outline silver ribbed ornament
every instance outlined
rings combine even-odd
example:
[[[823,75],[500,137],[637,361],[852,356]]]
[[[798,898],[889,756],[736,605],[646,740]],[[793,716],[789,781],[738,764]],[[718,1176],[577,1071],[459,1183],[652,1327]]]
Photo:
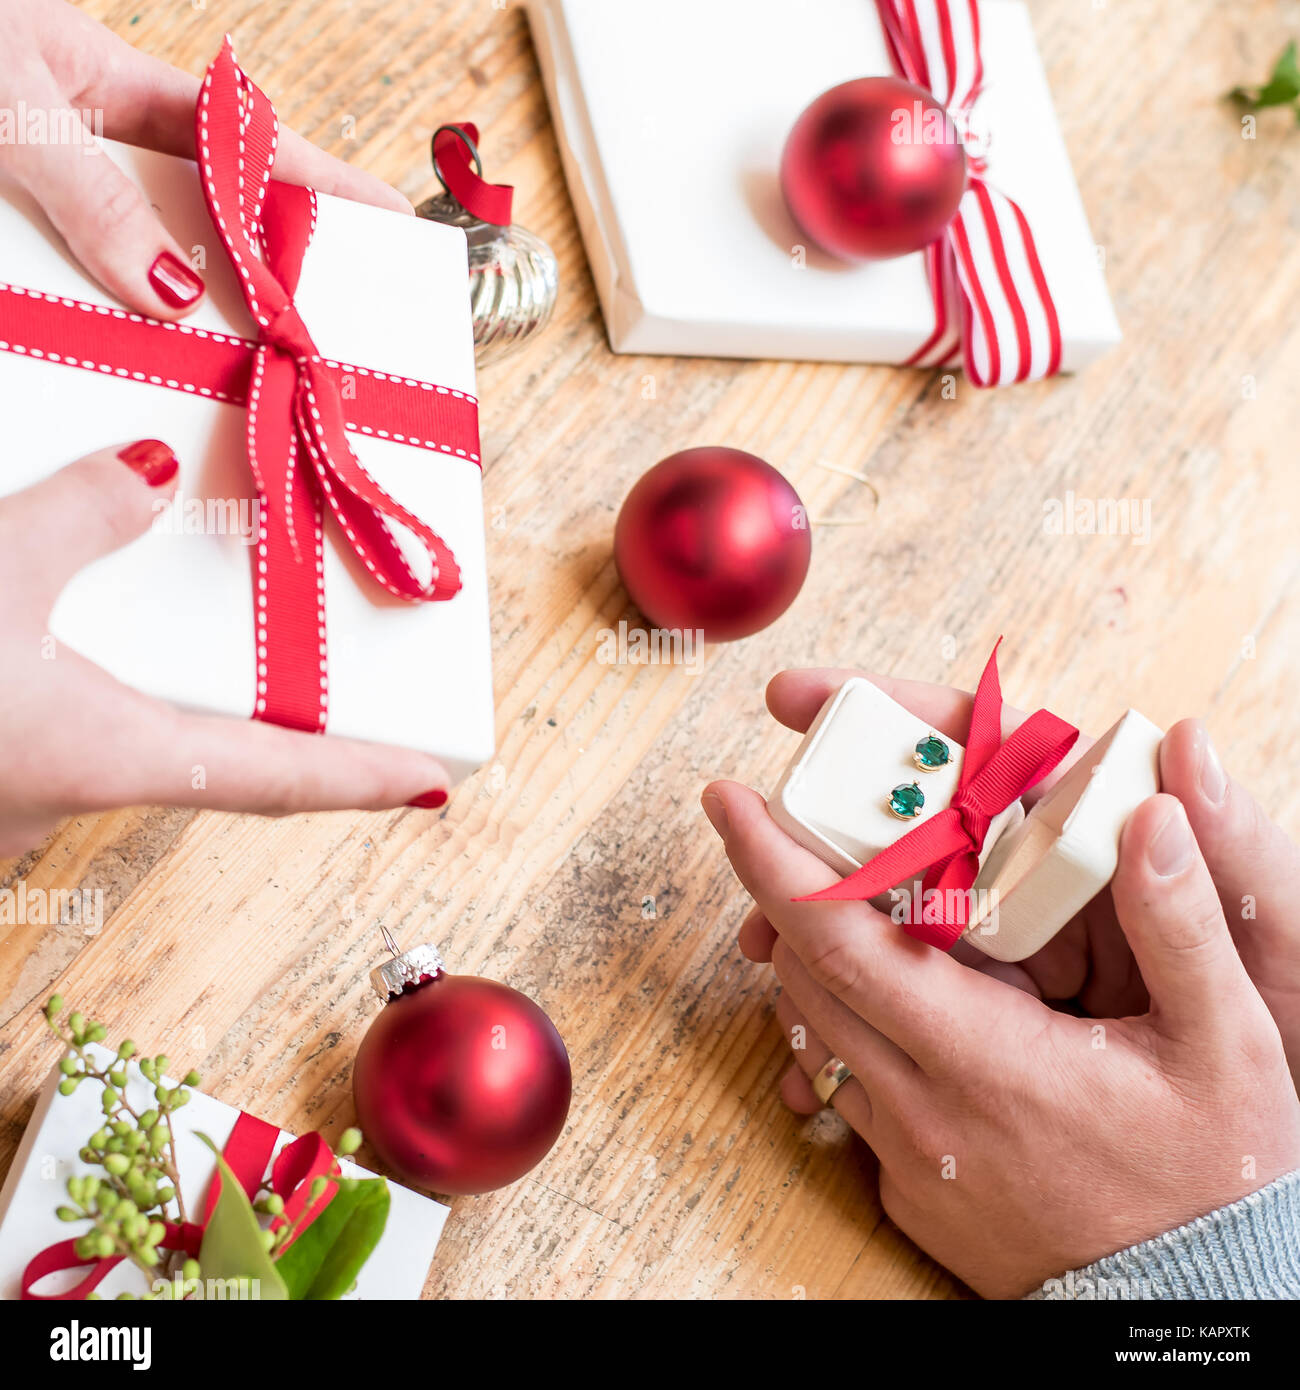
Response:
[[[434,169],[444,189],[415,208],[419,216],[464,229],[468,244],[470,291],[476,358],[479,365],[503,357],[546,326],[552,316],[558,296],[558,265],[553,252],[542,239],[518,224],[496,225],[471,212],[448,187],[436,153],[439,135],[450,131],[462,142],[472,158],[477,178],[482,178],[482,167],[475,141],[468,132],[475,127],[444,126],[433,137]]]

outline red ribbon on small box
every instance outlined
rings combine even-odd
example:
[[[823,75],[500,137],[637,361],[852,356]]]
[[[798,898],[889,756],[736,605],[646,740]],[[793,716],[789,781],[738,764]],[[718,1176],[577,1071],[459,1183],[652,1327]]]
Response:
[[[914,909],[903,926],[908,935],[943,950],[951,949],[969,922],[969,895],[980,870],[980,855],[993,820],[1051,772],[1078,740],[1079,731],[1047,710],[1035,711],[1003,742],[1001,736],[1002,699],[997,664],[998,640],[982,674],[974,699],[957,792],[949,806],[922,822],[839,883],[795,901],[864,901],[882,894],[923,871],[922,900],[938,897],[937,921],[927,921],[928,912]]]
[[[331,1178],[335,1161],[333,1153],[318,1132],[311,1132],[293,1141],[277,1154],[271,1166],[271,1190],[284,1200],[284,1212],[270,1224],[273,1231],[301,1219],[301,1225],[286,1245],[287,1249],[323,1211],[338,1190],[333,1180],[313,1203],[310,1190],[316,1176]],[[47,1246],[26,1265],[21,1282],[21,1299],[31,1301],[83,1301],[126,1256],[88,1261],[77,1253],[75,1238]],[[279,1135],[277,1127],[241,1111],[221,1155],[251,1202],[261,1187]],[[161,1249],[198,1257],[204,1233],[218,1201],[222,1176],[219,1168],[210,1181],[201,1222],[177,1223],[166,1220]],[[48,1275],[89,1266],[87,1275],[73,1287],[59,1294],[38,1294],[33,1287]]]
[[[966,377],[980,387],[1051,377],[1060,371],[1062,340],[1057,310],[1044,273],[1029,222],[1019,205],[987,183],[983,154],[972,146],[969,134],[984,80],[979,0],[876,0],[896,74],[930,91],[946,107],[967,142],[968,184],[955,215],[942,237],[925,249],[935,312],[935,331],[905,364],[934,367],[950,364],[960,352]],[[950,306],[956,301],[958,322],[952,322]]]
[[[388,495],[360,464],[347,438],[349,431],[387,439],[480,464],[477,401],[464,392],[321,357],[293,300],[315,226],[316,200],[312,190],[270,181],[279,133],[274,106],[238,66],[228,37],[205,75],[196,111],[196,148],[205,201],[258,331],[255,340],[236,337],[11,285],[0,285],[0,349],[247,406],[247,457],[258,493],[260,527],[254,583],[257,652],[255,718],[303,730],[324,731],[328,709],[323,526],[326,507],[370,580],[403,601],[438,602],[453,598],[462,583],[453,552],[434,530]],[[417,577],[399,545],[394,527],[405,531],[429,557],[429,576]]]

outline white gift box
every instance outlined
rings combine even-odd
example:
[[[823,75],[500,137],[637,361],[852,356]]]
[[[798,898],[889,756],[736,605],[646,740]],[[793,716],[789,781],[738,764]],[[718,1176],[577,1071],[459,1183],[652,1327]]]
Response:
[[[993,820],[981,853],[969,924],[962,939],[1000,961],[1020,961],[1038,950],[1111,880],[1117,864],[1120,833],[1132,810],[1159,790],[1158,753],[1163,731],[1132,709],[1079,758],[1027,814],[1018,800]],[[919,718],[864,678],[853,678],[831,697],[810,727],[768,802],[769,814],[790,836],[845,876],[950,803],[958,787],[963,750],[954,740],[943,736],[954,756],[949,766],[926,773],[916,771],[910,760],[915,743],[930,732]],[[925,806],[914,820],[902,821],[887,811],[885,802],[893,786],[914,781],[925,791]],[[887,913],[895,903],[885,892],[871,901]]]
[[[63,1223],[54,1216],[56,1207],[67,1202],[66,1179],[92,1170],[77,1157],[80,1149],[103,1121],[100,1086],[84,1081],[70,1097],[57,1094],[61,1076],[56,1067],[44,1085],[0,1195],[0,1299],[19,1299],[23,1272],[30,1260],[50,1245],[81,1233],[87,1223]],[[390,1208],[384,1233],[358,1276],[356,1287],[347,1298],[373,1300],[419,1299],[449,1208],[388,1180]],[[216,1164],[215,1157],[196,1135],[202,1131],[221,1149],[229,1138],[240,1111],[194,1089],[189,1103],[177,1113],[176,1147],[182,1187],[192,1219],[200,1209]],[[104,1299],[124,1290],[143,1292],[140,1272],[125,1263],[112,1270],[97,1288]],[[153,1105],[152,1088],[131,1066],[126,1094],[139,1111]],[[35,1290],[44,1294],[75,1286],[85,1275],[85,1269],[47,1276]],[[343,1174],[352,1177],[375,1176],[346,1158],[338,1159]],[[102,1067],[114,1054],[93,1044],[88,1050]],[[295,1138],[281,1130],[275,1153]]]
[[[816,96],[845,80],[893,72],[872,0],[823,0],[799,10],[784,0],[661,0],[652,9],[602,0],[529,0],[530,21],[570,190],[612,343],[615,352],[865,362],[905,362],[930,337],[935,316],[923,254],[849,267],[808,248],[805,268],[792,265],[793,247],[807,243],[785,208],[778,181],[780,154],[797,116]],[[984,0],[981,7],[986,83],[977,111],[988,138],[988,182],[1021,205],[1031,224],[1060,318],[1063,370],[1077,370],[1119,341],[1120,333],[1057,120],[1026,8],[1019,0]]]
[[[0,350],[0,397],[8,431],[0,493],[14,491],[93,450],[150,436],[168,442],[181,462],[178,504],[144,536],[87,568],[66,587],[53,614],[51,633],[126,683],[189,708],[247,719],[254,709],[257,683],[252,563],[256,558],[255,491],[247,460],[244,407],[181,391]],[[349,431],[354,453],[383,488],[444,538],[458,559],[464,586],[449,602],[407,604],[358,579],[359,564],[327,520],[324,565],[329,658],[329,733],[423,749],[440,758],[456,781],[490,758],[495,744],[481,475],[477,462]],[[322,356],[474,395],[475,381],[465,239],[462,230],[320,194],[316,225],[294,300]],[[200,329],[254,339],[256,332],[204,205],[193,163],[110,143],[85,158],[113,158],[137,181],[182,248],[206,248],[207,296],[185,323]],[[7,185],[0,188],[0,282],[101,305],[112,300],[77,265],[32,199]]]

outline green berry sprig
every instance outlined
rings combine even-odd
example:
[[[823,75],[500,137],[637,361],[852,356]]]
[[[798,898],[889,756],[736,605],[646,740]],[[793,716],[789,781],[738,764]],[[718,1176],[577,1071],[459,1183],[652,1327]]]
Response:
[[[163,1083],[169,1062],[167,1056],[137,1057],[134,1042],[125,1039],[108,1065],[97,1065],[86,1048],[105,1039],[106,1028],[75,1010],[62,1019],[64,1001],[56,994],[48,1002],[43,1013],[51,1030],[69,1050],[60,1062],[59,1092],[67,1097],[88,1080],[102,1086],[103,1121],[80,1150],[81,1160],[102,1171],[70,1178],[67,1185],[68,1204],[57,1209],[61,1221],[90,1221],[90,1229],[76,1240],[76,1253],[86,1260],[126,1257],[153,1283],[164,1258],[158,1247],[165,1234],[164,1220],[188,1221],[180,1185],[172,1116],[190,1100],[190,1089],[200,1084],[200,1074],[191,1070],[180,1087]],[[126,1098],[127,1068],[132,1062],[154,1089],[154,1106],[139,1110]],[[182,1270],[181,1287],[199,1276],[197,1262],[190,1260]]]
[[[59,1092],[67,1097],[89,1080],[101,1086],[102,1121],[79,1151],[81,1160],[96,1170],[67,1180],[67,1202],[55,1210],[60,1221],[90,1223],[75,1242],[76,1255],[87,1261],[117,1258],[129,1260],[145,1278],[149,1293],[119,1293],[118,1299],[185,1299],[194,1295],[203,1276],[200,1261],[163,1250],[167,1221],[188,1222],[177,1163],[173,1114],[187,1103],[202,1077],[191,1070],[177,1087],[166,1084],[167,1056],[139,1057],[134,1043],[125,1039],[103,1065],[87,1051],[107,1037],[104,1026],[75,1010],[64,1017],[64,1000],[55,994],[43,1009],[48,1026],[67,1050],[59,1063]],[[260,1235],[269,1259],[276,1262],[305,1230],[312,1209],[332,1183],[352,1199],[355,1189],[383,1184],[379,1178],[362,1182],[344,1177],[336,1157],[354,1155],[362,1144],[362,1132],[352,1127],[341,1134],[328,1174],[315,1177],[307,1191],[309,1199],[294,1221],[286,1219],[284,1198],[270,1189],[268,1174],[252,1207],[270,1222]],[[295,1287],[309,1288],[337,1247],[333,1243],[296,1262]],[[336,1242],[345,1271],[355,1276],[378,1234],[362,1250],[345,1230]],[[153,1088],[153,1105],[139,1109],[127,1096],[128,1070],[132,1065]],[[233,1188],[230,1195],[245,1203],[249,1200]],[[337,1268],[331,1267],[333,1279],[342,1288]],[[388,1212],[385,1198],[379,1229]]]

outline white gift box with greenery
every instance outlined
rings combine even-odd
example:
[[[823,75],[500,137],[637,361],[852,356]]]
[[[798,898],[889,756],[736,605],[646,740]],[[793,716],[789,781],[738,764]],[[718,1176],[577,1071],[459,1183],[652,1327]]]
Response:
[[[93,1170],[77,1156],[88,1137],[103,1123],[100,1086],[84,1081],[70,1096],[58,1094],[62,1074],[56,1066],[44,1085],[0,1195],[0,1298],[18,1299],[25,1266],[43,1249],[82,1231],[56,1219],[56,1209],[65,1202],[67,1178]],[[449,1208],[389,1180],[390,1207],[384,1232],[359,1274],[351,1299],[413,1300],[420,1297]],[[190,1100],[176,1115],[176,1153],[181,1182],[192,1216],[200,1210],[217,1163],[214,1155],[198,1136],[205,1133],[220,1150],[229,1138],[241,1111],[195,1089]],[[97,1289],[102,1298],[111,1298],[123,1291],[143,1291],[142,1275],[126,1262],[111,1271]],[[151,1086],[131,1068],[128,1074],[127,1096],[141,1110],[153,1103]],[[40,1294],[55,1293],[78,1284],[85,1269],[48,1276],[36,1289]],[[116,1054],[93,1043],[85,1049],[98,1065],[107,1065]],[[338,1163],[345,1176],[362,1178],[374,1176],[342,1156]],[[295,1137],[281,1130],[275,1149],[277,1153]]]

